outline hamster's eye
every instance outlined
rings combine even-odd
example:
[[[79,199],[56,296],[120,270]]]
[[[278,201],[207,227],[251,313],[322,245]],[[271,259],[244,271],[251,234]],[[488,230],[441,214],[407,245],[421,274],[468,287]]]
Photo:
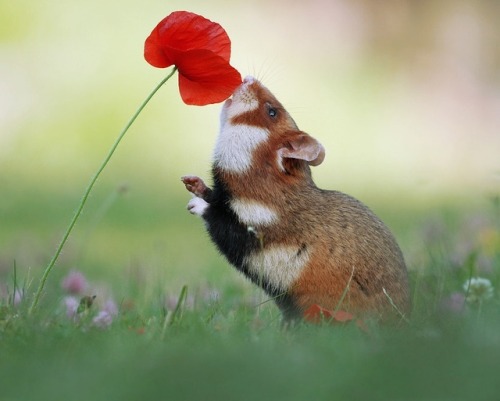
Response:
[[[275,118],[276,118],[278,113],[277,109],[276,109],[269,105],[267,105],[267,111],[269,116],[274,119]]]

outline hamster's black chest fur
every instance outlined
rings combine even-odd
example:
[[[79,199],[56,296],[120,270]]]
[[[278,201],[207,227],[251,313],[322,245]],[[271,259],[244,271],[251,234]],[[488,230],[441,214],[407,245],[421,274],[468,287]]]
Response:
[[[251,253],[258,250],[260,245],[256,236],[247,226],[240,222],[237,216],[231,208],[230,203],[232,199],[231,195],[224,183],[219,180],[216,174],[214,174],[214,185],[208,201],[209,206],[203,215],[203,217],[206,222],[208,231],[212,240],[216,245],[219,250],[228,260],[233,265],[244,273],[248,275],[248,272],[244,264],[245,257]]]

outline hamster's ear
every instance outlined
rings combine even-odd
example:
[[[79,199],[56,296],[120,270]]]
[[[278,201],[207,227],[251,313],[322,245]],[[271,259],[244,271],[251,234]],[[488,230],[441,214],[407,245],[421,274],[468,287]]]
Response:
[[[289,134],[284,142],[282,147],[278,150],[278,153],[281,157],[286,158],[300,159],[305,161],[312,166],[317,166],[323,162],[325,155],[325,149],[318,141],[307,134],[303,132],[298,131]]]

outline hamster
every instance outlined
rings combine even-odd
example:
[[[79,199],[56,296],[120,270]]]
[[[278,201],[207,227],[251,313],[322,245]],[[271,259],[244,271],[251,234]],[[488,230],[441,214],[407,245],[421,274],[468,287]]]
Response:
[[[209,188],[198,176],[182,176],[185,187],[195,196],[188,202],[188,211],[202,217],[212,241],[232,265],[267,293],[276,303],[286,320],[300,319],[308,308],[315,304],[331,310],[338,308],[360,316],[372,316],[383,319],[409,313],[410,303],[407,271],[402,253],[391,232],[373,212],[359,201],[341,192],[321,189],[313,182],[310,166],[320,165],[325,157],[325,149],[317,140],[299,129],[287,111],[269,90],[253,77],[247,77],[224,104],[220,116],[220,130],[214,150],[212,171],[213,187]]]

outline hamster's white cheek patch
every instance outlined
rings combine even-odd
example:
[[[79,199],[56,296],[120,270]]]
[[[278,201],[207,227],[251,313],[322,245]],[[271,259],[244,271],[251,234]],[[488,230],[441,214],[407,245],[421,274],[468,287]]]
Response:
[[[230,204],[231,208],[239,218],[240,222],[249,226],[263,226],[269,225],[277,221],[278,217],[275,211],[268,207],[257,202],[238,199],[233,199]]]
[[[214,163],[221,169],[229,172],[242,173],[248,170],[251,166],[253,156],[253,152],[259,145],[267,140],[269,136],[269,132],[265,129],[257,127],[239,124],[237,125],[227,124],[222,127],[217,140],[214,152]]]
[[[279,290],[286,291],[299,277],[303,269],[309,261],[309,254],[306,250],[300,251],[296,248],[281,246],[277,246],[257,252],[246,257],[244,261],[247,264],[249,271],[255,274]]]

